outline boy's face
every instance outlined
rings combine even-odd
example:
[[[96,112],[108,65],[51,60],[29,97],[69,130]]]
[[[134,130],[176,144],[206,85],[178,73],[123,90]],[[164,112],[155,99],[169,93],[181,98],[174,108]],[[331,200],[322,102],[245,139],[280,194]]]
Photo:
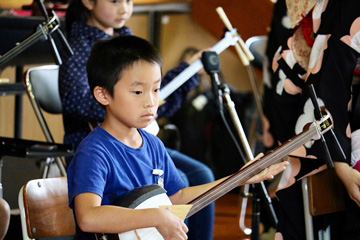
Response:
[[[114,28],[120,28],[124,26],[131,16],[133,11],[133,4],[132,0],[82,0],[86,3],[84,5],[89,9],[90,15],[87,24],[98,28],[111,35],[112,35]]]
[[[113,97],[107,96],[108,104],[106,109],[107,119],[115,122],[118,126],[122,125],[128,128],[143,128],[147,126],[155,119],[159,103],[161,78],[161,70],[159,65],[143,61],[140,61],[122,71],[120,80],[115,84]]]

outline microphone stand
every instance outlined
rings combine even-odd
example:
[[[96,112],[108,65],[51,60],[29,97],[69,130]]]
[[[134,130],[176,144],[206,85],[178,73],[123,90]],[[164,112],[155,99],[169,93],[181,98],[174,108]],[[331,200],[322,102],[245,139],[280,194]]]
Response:
[[[235,127],[238,133],[248,161],[253,160],[254,157],[248,142],[237,113],[234,102],[231,99],[230,95],[230,91],[227,85],[219,81],[218,75],[219,69],[220,71],[218,56],[215,52],[203,52],[202,56],[202,60],[205,71],[208,73],[211,79],[213,92],[217,98],[220,111],[223,111],[222,104],[223,106],[223,99],[227,105],[232,119]],[[252,229],[251,234],[251,240],[259,240],[260,238],[259,226],[260,222],[260,202],[261,198],[265,200],[267,204],[268,209],[272,217],[272,222],[276,225],[278,220],[272,205],[271,199],[267,192],[266,188],[263,182],[257,184],[253,184],[252,187],[255,191],[252,195],[253,199]],[[245,164],[245,159],[243,158]]]
[[[278,220],[275,212],[272,206],[272,202],[270,197],[267,192],[266,188],[263,182],[259,182],[261,183],[251,185],[253,192],[251,195],[252,197],[252,223],[251,240],[260,240],[260,231],[259,227],[260,223],[260,211],[261,199],[265,200],[265,202],[271,215],[273,224],[276,226]],[[245,150],[246,155],[248,160],[254,159],[251,149],[246,139],[246,136],[239,119],[236,111],[234,102],[230,99],[230,90],[226,84],[221,84],[218,86],[220,94],[219,99],[224,98],[228,106],[231,117],[234,123],[236,129],[240,136],[240,139]]]
[[[253,229],[251,233],[251,239],[255,240],[259,239],[259,230],[258,226],[260,215],[260,206],[259,208],[260,201],[259,196],[266,200],[267,205],[267,209],[272,217],[271,219],[274,226],[276,226],[278,221],[274,210],[272,206],[271,199],[268,195],[266,188],[263,182],[255,185],[252,185],[255,192],[253,192],[253,218],[252,225]],[[235,49],[238,54],[240,59],[249,72],[250,81],[253,89],[256,102],[261,118],[263,113],[260,102],[260,98],[257,89],[254,77],[249,71],[250,69],[249,67],[250,61],[254,60],[254,57],[250,51],[245,45],[244,41],[243,41],[239,35],[239,40],[235,46]],[[223,91],[223,95],[230,104],[229,106],[232,117],[239,134],[247,156],[247,160],[252,160],[253,158],[252,152],[245,135],[242,129],[240,121],[238,119],[231,100],[228,93]],[[227,17],[222,7],[218,7],[216,10],[226,27],[229,31],[234,29],[231,23]]]

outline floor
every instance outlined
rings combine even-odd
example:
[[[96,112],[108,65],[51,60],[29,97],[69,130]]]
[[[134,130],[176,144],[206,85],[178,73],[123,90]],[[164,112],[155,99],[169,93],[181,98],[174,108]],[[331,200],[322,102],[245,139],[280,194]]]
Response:
[[[242,197],[240,197],[238,193],[229,193],[218,199],[215,203],[215,210],[216,214],[215,217],[214,236],[213,240],[224,240],[228,239],[235,240],[250,240],[250,235],[245,234],[243,230],[241,229],[239,224],[241,204],[242,204]],[[245,225],[245,228],[251,228],[251,201],[249,200],[247,205],[246,205],[243,224]]]

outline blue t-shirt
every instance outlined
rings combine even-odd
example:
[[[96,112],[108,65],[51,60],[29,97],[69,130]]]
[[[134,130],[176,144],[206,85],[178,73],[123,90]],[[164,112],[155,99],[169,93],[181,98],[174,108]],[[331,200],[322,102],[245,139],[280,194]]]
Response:
[[[69,207],[74,208],[73,200],[76,195],[87,192],[98,194],[102,199],[102,205],[109,205],[118,197],[129,191],[141,186],[158,183],[158,176],[151,173],[155,169],[159,169],[163,170],[164,187],[170,197],[184,187],[184,184],[176,169],[163,144],[157,137],[141,129],[138,130],[142,137],[143,143],[140,148],[132,148],[127,146],[112,136],[101,127],[97,127],[81,142],[68,169],[68,183]],[[93,234],[87,234],[79,233],[79,228],[77,228],[77,235],[82,237],[76,239],[92,239]]]

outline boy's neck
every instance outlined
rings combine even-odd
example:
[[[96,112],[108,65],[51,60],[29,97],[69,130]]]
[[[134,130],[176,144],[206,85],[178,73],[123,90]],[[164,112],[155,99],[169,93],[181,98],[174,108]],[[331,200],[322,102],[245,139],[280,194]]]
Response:
[[[140,148],[142,145],[142,138],[137,128],[130,128],[123,126],[114,126],[110,123],[105,121],[104,122],[101,126],[101,127],[115,138],[124,144],[132,148]]]

